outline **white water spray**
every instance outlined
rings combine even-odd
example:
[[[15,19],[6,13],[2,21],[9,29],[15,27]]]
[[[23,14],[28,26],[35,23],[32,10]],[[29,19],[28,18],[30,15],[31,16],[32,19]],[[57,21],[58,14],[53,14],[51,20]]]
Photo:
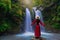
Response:
[[[28,8],[26,8],[26,17],[25,28],[25,32],[32,32],[33,30],[32,31],[31,21],[31,17],[30,12]]]
[[[20,34],[16,36],[26,36],[24,37],[30,36],[34,36],[34,35],[31,24],[31,17],[30,12],[28,8],[26,8],[26,12],[25,23],[25,33],[24,33],[20,35]]]

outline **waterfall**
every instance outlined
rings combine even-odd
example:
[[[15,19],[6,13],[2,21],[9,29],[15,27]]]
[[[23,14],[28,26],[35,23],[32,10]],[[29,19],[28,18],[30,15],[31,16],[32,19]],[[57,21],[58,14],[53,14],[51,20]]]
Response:
[[[25,26],[25,32],[32,32],[31,20],[31,17],[30,12],[28,8],[26,8],[26,15]]]
[[[25,23],[25,33],[16,35],[17,36],[21,36],[25,37],[28,36],[26,37],[30,36],[34,36],[34,35],[31,24],[31,17],[30,12],[28,8],[26,8],[26,12]],[[37,10],[38,11],[34,10],[35,12],[35,16],[38,16],[36,15],[40,16],[40,19],[43,23],[43,17],[41,11]],[[41,26],[41,30],[44,31],[44,27]],[[42,33],[43,35],[43,32]]]

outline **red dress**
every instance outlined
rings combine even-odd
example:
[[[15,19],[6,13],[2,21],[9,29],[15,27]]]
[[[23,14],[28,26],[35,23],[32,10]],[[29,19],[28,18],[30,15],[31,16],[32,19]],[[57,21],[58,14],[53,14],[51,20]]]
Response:
[[[35,31],[35,35],[34,33],[35,37],[40,37],[41,35],[40,27],[39,23],[44,26],[44,22],[43,24],[39,19],[35,19],[32,23],[32,25],[36,23]]]

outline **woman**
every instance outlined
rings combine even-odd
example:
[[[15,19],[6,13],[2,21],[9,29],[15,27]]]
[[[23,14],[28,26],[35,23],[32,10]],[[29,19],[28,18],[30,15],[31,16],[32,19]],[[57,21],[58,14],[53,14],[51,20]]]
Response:
[[[44,26],[46,25],[40,21],[40,17],[38,16],[35,17],[37,18],[33,20],[32,25],[36,23],[35,31],[35,35],[34,35],[36,39],[40,38],[41,36],[40,26],[39,23]]]

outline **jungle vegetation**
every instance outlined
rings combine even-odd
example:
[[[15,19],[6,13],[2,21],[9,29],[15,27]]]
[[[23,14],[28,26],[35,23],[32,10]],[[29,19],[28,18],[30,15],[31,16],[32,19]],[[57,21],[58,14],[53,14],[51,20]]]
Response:
[[[21,5],[20,7],[20,2],[17,0],[0,0],[0,33],[3,32],[9,31],[10,29],[10,31],[14,29],[14,28],[18,28],[16,29],[18,30],[20,23],[23,22],[25,14],[24,13],[25,11],[23,7]],[[44,21],[46,24],[46,26],[51,27],[55,29],[60,30],[60,0],[40,0],[36,1],[38,0],[33,0],[33,6],[38,6],[38,8],[41,4],[44,8],[43,12],[42,10]],[[16,31],[15,29],[14,31]]]

